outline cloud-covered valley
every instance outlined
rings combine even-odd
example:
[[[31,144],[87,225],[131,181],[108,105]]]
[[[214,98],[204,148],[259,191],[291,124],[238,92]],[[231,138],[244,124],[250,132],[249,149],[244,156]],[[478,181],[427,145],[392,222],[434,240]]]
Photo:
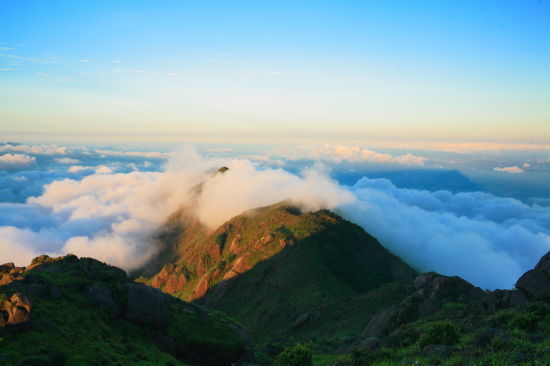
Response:
[[[33,159],[32,164],[20,165],[16,171],[4,169],[0,174],[0,262],[13,261],[20,265],[26,265],[32,257],[44,253],[55,255],[67,253],[93,257],[130,270],[137,268],[155,253],[152,238],[167,217],[183,206],[192,204],[195,215],[206,226],[214,228],[245,210],[286,200],[293,200],[305,210],[331,209],[363,227],[389,249],[420,271],[432,270],[449,275],[458,275],[484,288],[509,288],[522,273],[533,266],[550,247],[550,208],[527,204],[512,198],[504,198],[481,192],[454,192],[398,188],[390,180],[363,178],[348,187],[331,178],[326,165],[314,165],[297,173],[240,158],[214,156],[204,157],[191,150],[181,150],[171,154],[47,146],[11,145],[0,146],[1,154],[24,154]],[[353,150],[345,150],[343,155],[364,156],[364,150]],[[371,155],[384,162],[391,160],[387,154]],[[221,165],[230,169],[225,174],[214,174]],[[199,195],[195,197],[196,186],[204,182]]]

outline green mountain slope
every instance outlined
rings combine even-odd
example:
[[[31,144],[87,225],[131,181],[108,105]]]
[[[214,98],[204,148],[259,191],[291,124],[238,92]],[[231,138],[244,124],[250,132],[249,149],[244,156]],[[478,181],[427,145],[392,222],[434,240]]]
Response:
[[[39,257],[28,268],[18,268],[10,264],[0,266],[0,349],[0,364],[5,365],[207,365],[229,365],[245,356],[246,348],[239,328],[222,315],[206,311],[195,305],[185,303],[146,285],[131,282],[124,271],[89,258],[80,258],[71,255],[54,259],[45,256]]]
[[[197,222],[180,220],[179,236],[166,245],[177,250],[177,260],[164,266],[162,270],[148,282],[154,286],[183,299],[190,300],[225,312],[239,321],[255,340],[261,343],[281,338],[304,339],[337,334],[343,337],[359,330],[353,319],[371,314],[397,297],[402,290],[398,282],[388,287],[383,285],[414,277],[415,271],[380,245],[378,241],[358,226],[326,210],[305,214],[289,203],[282,203],[245,212],[230,220],[213,232],[209,232]],[[347,304],[358,304],[356,313],[347,311]],[[174,231],[176,217],[167,225]],[[377,291],[369,296],[369,291]]]

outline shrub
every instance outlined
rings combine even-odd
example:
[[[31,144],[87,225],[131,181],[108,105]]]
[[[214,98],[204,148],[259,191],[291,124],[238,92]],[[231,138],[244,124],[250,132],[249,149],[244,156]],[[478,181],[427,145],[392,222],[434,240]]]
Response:
[[[298,344],[292,347],[288,347],[279,355],[275,361],[275,366],[308,366],[312,365],[312,358],[313,354],[311,350],[307,347],[301,344]]]
[[[389,346],[394,347],[404,347],[409,346],[413,344],[418,340],[419,334],[414,328],[410,327],[404,326],[397,331],[391,334],[386,338],[386,342]]]
[[[424,347],[431,344],[452,345],[458,343],[459,339],[459,332],[457,326],[450,322],[436,322],[431,325],[426,332],[421,335],[419,342],[420,347]]]
[[[541,319],[537,314],[533,312],[521,313],[517,312],[511,317],[510,322],[510,326],[513,328],[518,328],[529,332],[533,332],[536,330]]]

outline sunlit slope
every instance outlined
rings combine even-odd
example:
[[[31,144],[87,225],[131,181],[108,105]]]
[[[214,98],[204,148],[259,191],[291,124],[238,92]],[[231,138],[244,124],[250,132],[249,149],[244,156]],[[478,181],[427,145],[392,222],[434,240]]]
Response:
[[[190,300],[224,311],[238,320],[259,340],[267,340],[282,336],[296,336],[345,331],[350,319],[365,318],[400,294],[399,284],[378,288],[392,282],[410,278],[416,274],[408,265],[385,249],[379,242],[358,226],[329,211],[323,210],[306,214],[287,202],[274,205],[249,211],[230,220],[213,232],[209,232],[198,223],[187,219],[180,219],[179,235],[171,236],[176,243],[166,245],[177,251],[178,260],[168,264],[149,282],[154,286],[183,299]],[[361,302],[354,313],[345,311],[347,305],[352,305]],[[368,292],[377,289],[379,296],[367,296]],[[174,231],[175,216],[167,226]],[[362,294],[365,301],[355,297]]]

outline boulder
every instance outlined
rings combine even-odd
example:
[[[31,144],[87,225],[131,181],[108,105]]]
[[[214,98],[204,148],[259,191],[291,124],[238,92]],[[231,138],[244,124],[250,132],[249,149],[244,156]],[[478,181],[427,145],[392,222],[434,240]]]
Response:
[[[543,256],[535,267],[535,270],[541,271],[545,271],[550,272],[550,250],[548,253]]]
[[[385,308],[379,311],[372,317],[364,330],[362,334],[363,337],[380,337],[385,335],[389,333],[397,324],[397,319],[400,310],[399,306],[394,305]]]
[[[544,255],[534,269],[527,272],[516,282],[516,287],[536,299],[546,300],[550,298],[550,251],[545,256]]]
[[[14,293],[10,298],[4,301],[0,305],[0,326],[12,325],[16,325],[20,324],[25,323],[30,319],[30,315],[32,307],[32,304],[29,298],[24,295],[20,293]]]
[[[0,265],[0,274],[9,274],[11,270],[15,268],[15,267],[14,263],[10,263],[12,262],[8,263],[7,263]]]

